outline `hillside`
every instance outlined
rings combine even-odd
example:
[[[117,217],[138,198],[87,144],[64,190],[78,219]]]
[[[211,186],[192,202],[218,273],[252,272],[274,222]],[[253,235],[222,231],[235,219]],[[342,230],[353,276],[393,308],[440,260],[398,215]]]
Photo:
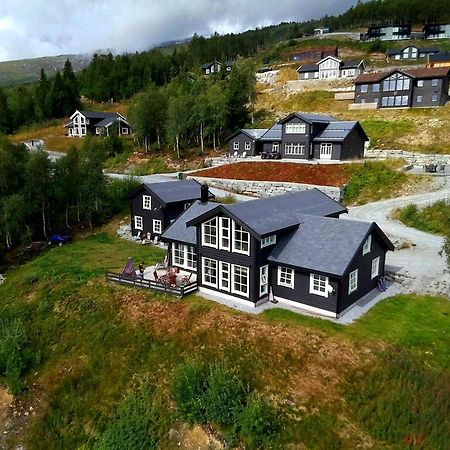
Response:
[[[224,361],[235,376],[241,378],[252,394],[258,393],[278,411],[281,427],[273,441],[274,448],[374,448],[399,449],[420,442],[420,448],[443,449],[450,438],[447,429],[450,357],[446,332],[450,303],[440,298],[401,296],[383,301],[356,323],[346,327],[276,309],[259,316],[236,312],[196,296],[179,300],[159,294],[122,287],[104,282],[104,269],[120,270],[129,255],[149,265],[163,257],[163,250],[119,240],[112,234],[117,226],[115,222],[100,231],[86,234],[70,245],[53,249],[29,263],[6,274],[7,281],[0,287],[1,334],[13,318],[24,334],[16,357],[24,361],[22,382],[30,389],[22,391],[17,383],[15,398],[0,385],[0,447],[13,448],[25,444],[27,449],[104,448],[95,446],[101,436],[117,419],[116,410],[123,400],[138,392],[143,383],[151,386],[153,398],[150,430],[158,448],[209,448],[207,442],[238,442],[238,435],[230,436],[231,431],[214,425],[190,429],[183,422],[171,393],[171,382],[174,372],[182,363],[193,359],[203,365]],[[7,339],[0,348],[0,371],[5,353]],[[132,413],[127,418],[128,427],[134,427],[137,419]]]
[[[39,78],[41,67],[50,77],[58,70],[63,70],[64,62],[68,59],[71,61],[74,71],[77,72],[88,66],[91,60],[92,56],[87,54],[81,55],[61,55],[11,61],[0,62],[0,86],[8,86],[36,82]]]

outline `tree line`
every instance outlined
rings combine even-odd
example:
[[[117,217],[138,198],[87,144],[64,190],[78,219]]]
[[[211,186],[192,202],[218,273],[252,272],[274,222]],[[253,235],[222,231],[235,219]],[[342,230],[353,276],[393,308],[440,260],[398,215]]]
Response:
[[[80,149],[72,147],[66,155],[53,162],[44,151],[28,151],[25,146],[12,144],[6,137],[0,137],[0,246],[9,249],[19,244],[48,238],[53,232],[69,232],[74,228],[102,223],[114,214],[121,211],[130,189],[135,187],[134,183],[108,180],[103,173],[103,163],[115,138],[102,140],[86,139]]]
[[[77,78],[74,73],[70,61],[66,60],[62,73],[57,71],[54,77],[50,80],[43,69],[41,69],[39,81],[35,85],[29,86],[19,86],[13,89],[8,95],[0,88],[0,133],[10,133],[16,130],[22,126],[55,118],[60,118],[72,114],[80,105],[80,95]]]

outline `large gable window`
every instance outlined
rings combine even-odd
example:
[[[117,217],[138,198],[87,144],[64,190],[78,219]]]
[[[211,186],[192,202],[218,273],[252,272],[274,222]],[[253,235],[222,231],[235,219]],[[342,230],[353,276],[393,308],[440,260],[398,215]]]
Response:
[[[358,289],[358,269],[356,269],[350,273],[349,276],[349,281],[348,294],[350,294]]]
[[[217,217],[214,218],[207,221],[202,224],[202,245],[206,246],[211,247],[217,248]]]
[[[306,132],[306,124],[304,123],[287,123],[285,127],[285,133],[288,134],[305,134]]]
[[[384,80],[383,85],[383,91],[393,91],[410,90],[410,78],[400,73],[395,73],[390,76]]]
[[[249,255],[250,249],[250,234],[246,231],[245,231],[243,227],[233,222],[233,229],[234,227],[233,233],[234,237],[233,242],[233,252]]]
[[[328,297],[328,277],[321,275],[312,273],[311,275],[310,273],[310,289],[309,291],[310,293],[325,297]]]
[[[143,209],[147,210],[151,210],[151,196],[147,195],[143,195]]]
[[[282,286],[294,289],[294,270],[290,268],[278,266],[278,278],[277,282],[279,286]]]

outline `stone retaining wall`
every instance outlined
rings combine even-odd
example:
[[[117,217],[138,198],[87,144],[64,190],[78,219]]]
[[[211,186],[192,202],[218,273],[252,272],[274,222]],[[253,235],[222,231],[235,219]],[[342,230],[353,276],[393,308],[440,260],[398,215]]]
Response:
[[[434,154],[430,154],[418,153],[400,150],[390,150],[370,149],[365,150],[365,158],[384,159],[392,158],[396,158],[405,159],[409,165],[421,166],[430,162],[447,164],[450,163],[450,155]]]
[[[241,194],[262,197],[270,197],[276,195],[292,192],[296,192],[316,188],[320,190],[332,198],[337,201],[342,201],[343,196],[345,191],[344,187],[321,186],[315,185],[294,183],[282,182],[252,181],[203,177],[187,175],[188,177],[196,180],[201,183],[207,183],[209,186],[234,192]]]

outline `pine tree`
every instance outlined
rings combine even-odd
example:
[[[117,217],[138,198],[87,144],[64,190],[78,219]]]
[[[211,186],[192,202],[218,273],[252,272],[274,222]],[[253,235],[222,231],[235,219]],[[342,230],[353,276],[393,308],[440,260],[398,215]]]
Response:
[[[78,82],[74,73],[72,65],[68,58],[65,62],[62,75],[62,81],[64,88],[62,99],[62,112],[64,116],[71,115],[75,110],[79,108],[80,104],[80,95],[79,91]]]
[[[50,118],[49,101],[49,96],[51,85],[46,75],[45,71],[41,68],[40,74],[40,78],[36,87],[35,95],[38,112],[42,119]]]

